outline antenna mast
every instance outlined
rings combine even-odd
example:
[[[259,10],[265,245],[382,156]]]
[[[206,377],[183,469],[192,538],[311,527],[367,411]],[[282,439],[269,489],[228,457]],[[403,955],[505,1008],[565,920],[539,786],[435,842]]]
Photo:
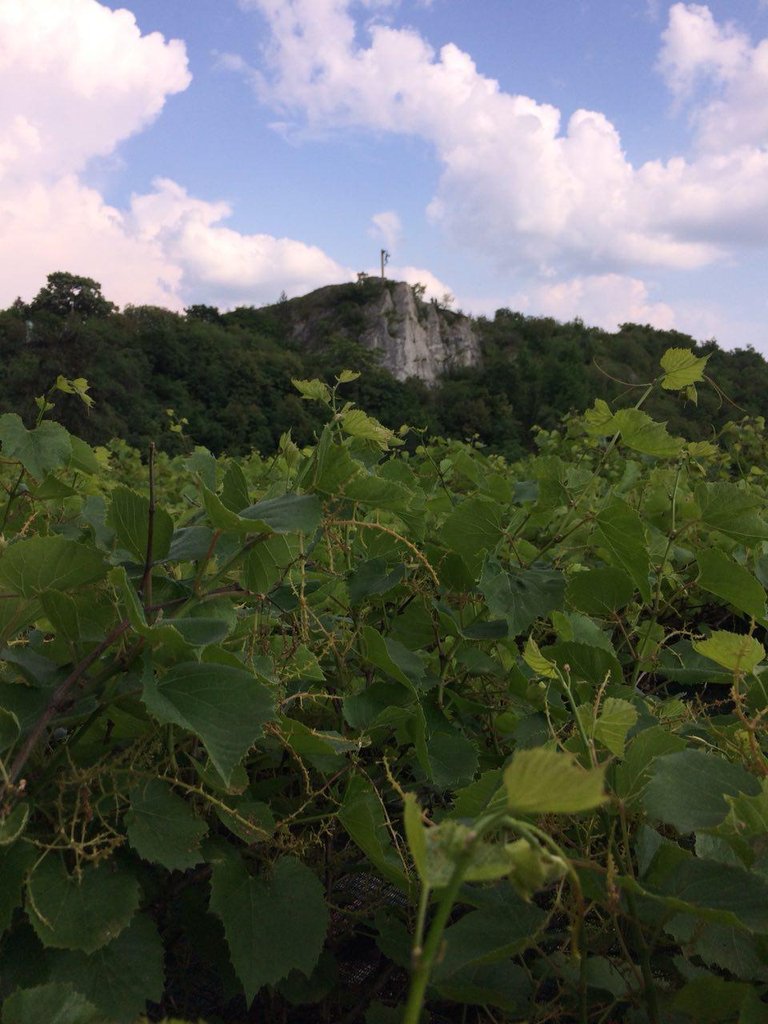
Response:
[[[380,253],[381,259],[381,277],[383,281],[385,278],[385,266],[389,261],[390,257],[390,253],[385,249],[381,249]]]

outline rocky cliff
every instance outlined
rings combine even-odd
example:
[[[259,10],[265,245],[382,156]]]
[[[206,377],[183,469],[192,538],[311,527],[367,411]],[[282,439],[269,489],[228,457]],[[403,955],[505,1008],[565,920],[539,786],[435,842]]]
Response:
[[[420,299],[408,283],[370,278],[359,284],[330,286],[289,302],[292,337],[303,345],[321,347],[324,339],[334,334],[347,336],[379,354],[381,365],[401,381],[414,376],[431,384],[452,367],[476,365],[480,359],[480,344],[471,319]]]

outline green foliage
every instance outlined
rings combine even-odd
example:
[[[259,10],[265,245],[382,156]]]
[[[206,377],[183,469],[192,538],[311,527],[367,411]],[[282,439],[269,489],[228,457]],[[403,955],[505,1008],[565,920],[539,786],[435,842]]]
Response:
[[[88,406],[86,381],[69,377],[41,397],[34,427],[9,413],[0,419],[0,480],[4,488],[0,589],[0,988],[4,1022],[131,1023],[144,1014],[192,1019],[418,1023],[426,1009],[449,1020],[626,1021],[761,1020],[768,991],[768,773],[766,625],[768,455],[762,430],[748,423],[722,429],[715,444],[689,445],[672,415],[667,428],[648,410],[701,383],[700,409],[717,352],[696,355],[677,344],[650,369],[637,408],[620,410],[603,399],[560,432],[539,433],[539,451],[511,462],[474,444],[410,435],[355,403],[367,380],[338,366],[329,385],[295,362],[294,411],[318,432],[296,444],[285,425],[273,454],[218,458],[204,448],[144,463],[125,442],[96,450],[48,417],[58,394]],[[278,330],[264,312],[171,314],[145,308],[121,316],[175,346],[178,330]],[[502,326],[517,333],[527,326],[509,315]],[[557,338],[557,324],[535,328]]]

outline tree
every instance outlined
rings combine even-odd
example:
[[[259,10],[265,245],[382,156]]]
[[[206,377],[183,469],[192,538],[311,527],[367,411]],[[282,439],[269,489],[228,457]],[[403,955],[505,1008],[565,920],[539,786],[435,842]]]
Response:
[[[103,296],[100,283],[90,278],[65,272],[55,272],[47,275],[47,284],[37,294],[30,305],[31,313],[46,312],[59,316],[67,316],[74,314],[83,319],[94,317],[101,318],[109,316],[117,310],[117,306]]]

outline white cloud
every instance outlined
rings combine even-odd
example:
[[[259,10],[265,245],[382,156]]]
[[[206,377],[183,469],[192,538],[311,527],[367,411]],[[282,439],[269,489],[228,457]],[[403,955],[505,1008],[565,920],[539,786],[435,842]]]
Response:
[[[668,330],[677,327],[674,311],[668,304],[651,301],[647,285],[639,279],[615,274],[584,276],[551,283],[540,283],[514,297],[512,305],[524,312],[552,316],[565,322],[579,317],[587,323],[613,332],[623,322],[649,324],[660,329]]]
[[[371,227],[368,234],[381,241],[388,250],[396,249],[402,235],[402,223],[396,211],[383,211],[373,215],[371,219]]]
[[[316,287],[349,278],[352,272],[338,264],[317,247],[299,241],[262,234],[245,235],[219,224],[232,212],[227,203],[212,203],[189,196],[185,189],[170,179],[156,179],[153,193],[134,197],[132,204],[133,222],[137,235],[143,242],[156,245],[182,273],[185,293],[199,297],[207,296],[205,301],[226,306],[275,301],[283,289],[289,295],[301,294]]]
[[[626,157],[618,129],[601,112],[578,110],[563,125],[559,109],[528,97],[504,92],[497,82],[480,73],[470,56],[451,43],[436,52],[412,29],[370,24],[361,43],[349,0],[243,0],[244,5],[260,11],[272,29],[262,67],[247,72],[260,97],[286,117],[297,117],[294,133],[356,128],[418,136],[430,142],[441,164],[441,178],[427,214],[459,245],[477,249],[507,271],[589,276],[635,272],[645,267],[694,269],[724,258],[732,245],[768,243],[768,181],[765,152],[749,144],[733,149],[728,140],[748,130],[737,120],[738,102],[729,99],[730,134],[719,149],[711,139],[704,155],[636,166]],[[661,65],[674,90],[688,95],[704,72],[744,95],[746,89],[762,96],[762,66],[768,63],[768,40],[755,47],[733,28],[718,26],[706,6],[674,4],[665,34]],[[701,138],[708,140],[718,107],[725,97],[701,109]],[[763,103],[758,121],[768,122],[768,103]]]
[[[160,178],[147,195],[134,197],[130,210],[117,210],[78,177],[92,159],[112,154],[124,140],[143,129],[159,115],[167,98],[187,88],[191,81],[184,44],[157,34],[142,35],[131,12],[124,10],[112,11],[94,0],[0,0],[0,265],[14,270],[0,278],[0,303],[34,295],[52,270],[67,270],[96,278],[115,302],[160,304],[175,308],[196,301],[224,304],[273,302],[283,289],[293,295],[350,274],[317,248],[294,240],[238,233],[220,223],[231,213],[228,205],[194,198],[175,182]]]
[[[718,25],[708,7],[697,4],[676,3],[671,7],[659,60],[659,67],[670,87],[681,101],[688,100],[694,104],[691,117],[701,150],[723,153],[734,147],[764,146],[768,141],[768,38],[753,45],[748,36],[731,24]]]

